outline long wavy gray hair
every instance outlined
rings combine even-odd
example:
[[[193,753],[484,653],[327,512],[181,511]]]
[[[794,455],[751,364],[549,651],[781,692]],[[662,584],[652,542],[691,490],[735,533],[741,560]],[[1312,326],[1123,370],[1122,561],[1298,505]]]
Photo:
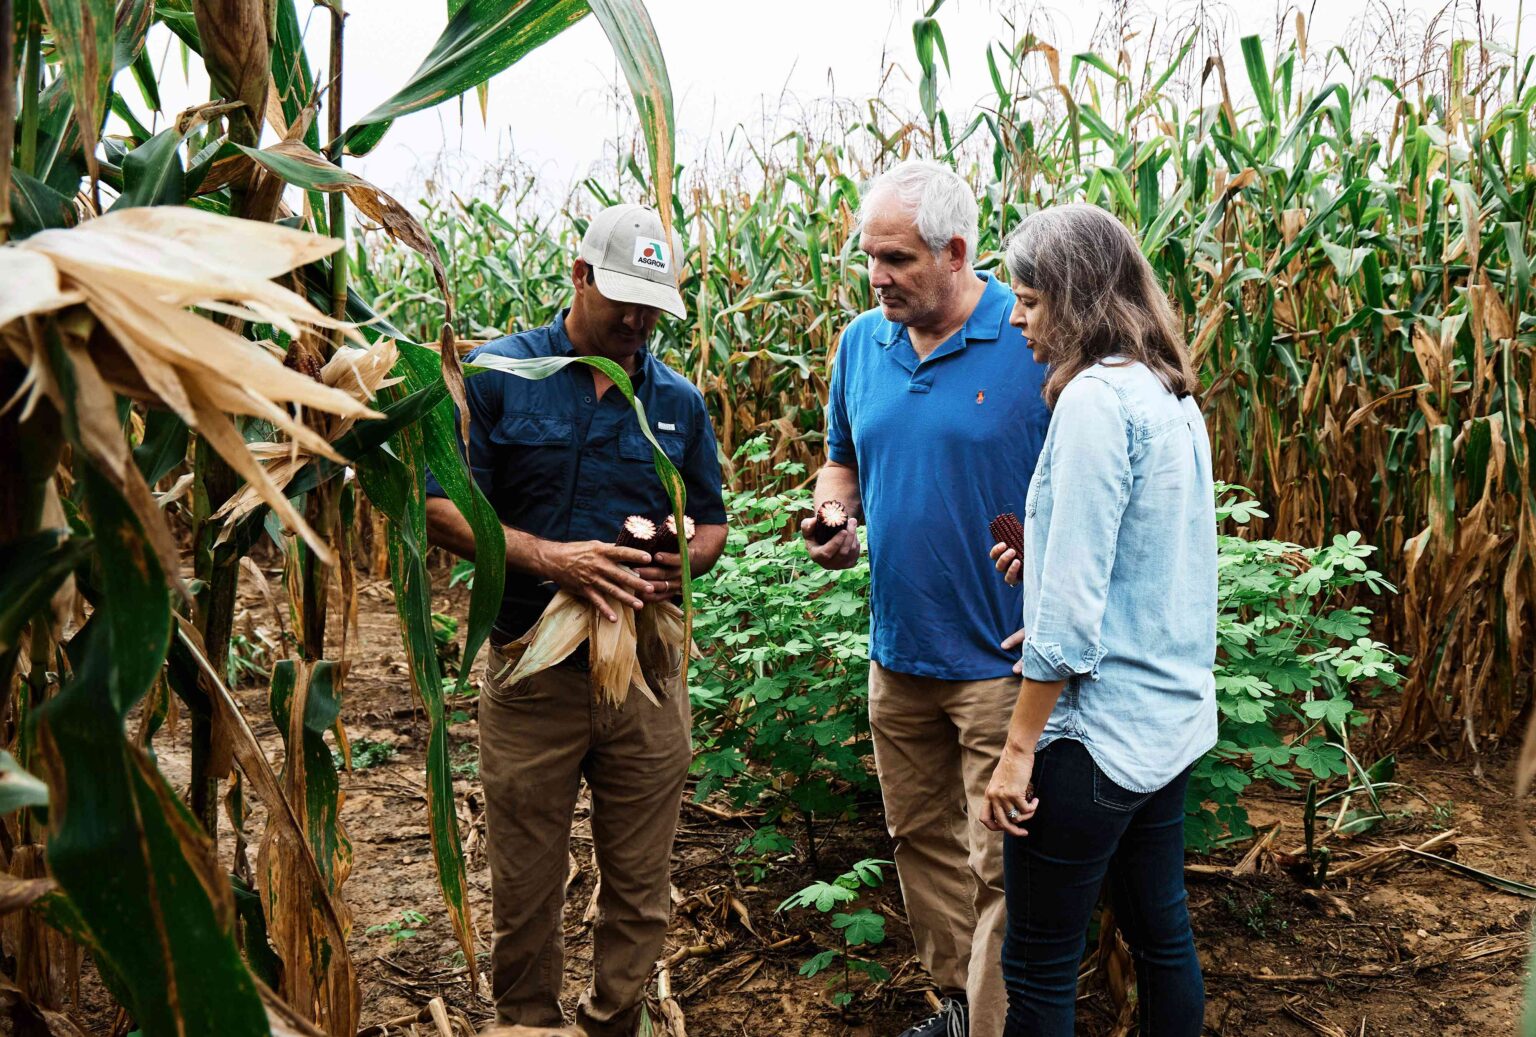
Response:
[[[1178,322],[1158,280],[1131,233],[1111,214],[1092,204],[1074,203],[1045,208],[1026,217],[1007,239],[1005,266],[1016,284],[1033,289],[1041,295],[1049,371],[1042,394],[1051,407],[1066,385],[1081,371],[1111,356],[1142,363],[1157,374],[1169,391],[1181,397],[1193,394],[1199,387]]]

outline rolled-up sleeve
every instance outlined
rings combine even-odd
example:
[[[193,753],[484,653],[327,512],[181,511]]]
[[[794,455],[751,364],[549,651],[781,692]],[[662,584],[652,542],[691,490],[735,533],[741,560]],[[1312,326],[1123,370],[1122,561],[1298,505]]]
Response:
[[[833,462],[850,466],[856,464],[856,455],[846,407],[846,386],[849,367],[846,358],[846,350],[844,341],[839,344],[831,372],[826,413],[826,435],[827,457]]]
[[[1130,427],[1115,389],[1096,377],[1080,377],[1068,385],[1057,401],[1053,420],[1059,424],[1049,451],[1052,499],[1041,551],[1041,571],[1035,616],[1024,616],[1028,636],[1023,649],[1023,676],[1039,681],[1054,681],[1084,674],[1097,681],[1099,662],[1108,652],[1100,637],[1120,526],[1131,492]]]

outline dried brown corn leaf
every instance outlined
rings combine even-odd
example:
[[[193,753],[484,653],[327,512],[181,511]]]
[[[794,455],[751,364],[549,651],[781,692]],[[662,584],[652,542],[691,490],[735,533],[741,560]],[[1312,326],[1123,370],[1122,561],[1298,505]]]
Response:
[[[647,696],[653,700],[682,692],[684,623],[682,610],[670,602],[648,604],[637,616],[636,683],[645,687]]]
[[[679,681],[682,672],[683,616],[680,608],[670,603],[650,604],[638,613],[628,608],[617,608],[618,621],[607,621],[591,602],[560,590],[530,631],[502,651],[508,663],[497,677],[508,687],[563,661],[583,642],[589,642],[589,684],[593,695],[611,706],[622,707],[630,691],[637,691],[653,704],[659,706],[661,697],[682,692]]]
[[[609,705],[622,706],[634,680],[636,666],[636,627],[634,610],[626,607],[616,609],[617,621],[608,621],[590,603],[587,608],[589,629],[590,653],[589,683],[594,696],[600,696]]]
[[[388,377],[399,355],[393,340],[381,339],[364,351],[344,346],[320,369],[320,381],[363,402],[374,397],[381,387],[397,383],[401,379]],[[302,433],[286,443],[254,443],[249,445],[250,453],[263,467],[273,485],[282,490],[316,453],[336,460],[338,456],[325,440],[321,440],[322,449],[317,450],[308,444],[313,432],[301,424]],[[247,485],[222,506],[212,517],[233,523],[260,505],[262,498],[254,487]],[[325,425],[326,432],[333,439],[347,433],[357,421],[354,416],[334,418]],[[289,416],[284,412],[285,429]]]
[[[508,645],[503,653],[508,660],[507,673],[496,675],[509,687],[566,659],[588,636],[588,612],[591,608],[590,604],[564,591],[559,591],[532,628],[520,638]]]
[[[18,249],[0,249],[0,284],[5,285],[5,292],[0,297],[0,326],[22,315],[49,312],[79,301],[83,298],[79,293],[61,289],[58,271],[46,257]]]
[[[260,301],[312,323],[336,324],[298,295],[271,280],[291,270],[326,257],[340,247],[340,240],[267,223],[224,216],[188,207],[160,206],[122,209],[65,230],[45,230],[18,243],[15,247],[48,255],[66,276],[93,283],[103,274],[150,289],[155,299],[180,306],[237,300],[249,306]]]
[[[77,369],[74,385],[83,445],[136,508],[169,573],[178,568],[163,552],[169,540],[147,489],[132,469],[110,397],[114,391],[168,407],[195,429],[324,560],[332,553],[269,480],[231,420],[231,415],[251,415],[271,422],[293,439],[289,450],[340,459],[325,437],[308,428],[289,406],[337,416],[341,424],[377,415],[352,388],[377,379],[373,367],[337,371],[349,384],[342,389],[286,368],[270,350],[185,307],[192,306],[264,322],[297,335],[307,326],[344,327],[271,278],[332,253],[339,241],[260,222],[234,219],[183,207],[152,207],[111,213],[67,230],[45,231],[0,250],[0,271],[23,290],[5,295],[2,345],[29,368],[21,389],[5,405],[46,395],[64,410],[59,380],[49,370],[49,355],[33,326],[11,323],[21,315],[51,312],[74,301],[83,302],[107,334],[96,333],[90,321],[59,318],[54,329]],[[372,354],[369,365],[385,362],[382,354]]]

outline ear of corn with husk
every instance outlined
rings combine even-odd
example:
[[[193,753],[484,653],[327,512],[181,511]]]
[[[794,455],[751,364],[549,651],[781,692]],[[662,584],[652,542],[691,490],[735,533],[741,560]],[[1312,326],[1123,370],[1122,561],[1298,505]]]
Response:
[[[650,603],[637,613],[629,608],[616,608],[617,621],[607,621],[592,603],[561,589],[532,628],[503,651],[509,663],[497,677],[510,686],[562,662],[584,642],[589,644],[590,662],[589,677],[592,694],[611,706],[622,707],[631,691],[640,693],[656,706],[666,696],[680,692],[684,630],[682,610],[670,602]]]

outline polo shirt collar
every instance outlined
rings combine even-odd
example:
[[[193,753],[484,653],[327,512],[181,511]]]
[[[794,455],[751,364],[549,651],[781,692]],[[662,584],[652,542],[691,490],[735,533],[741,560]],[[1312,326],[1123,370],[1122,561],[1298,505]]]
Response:
[[[1012,294],[988,272],[982,272],[978,276],[984,283],[983,293],[964,328],[964,336],[967,341],[987,341],[1000,339],[1013,306]]]
[[[553,340],[552,355],[575,356],[577,352],[566,330],[566,321],[569,311],[569,307],[560,309],[550,326]],[[632,386],[638,386],[647,380],[649,366],[655,361],[647,347],[643,347],[636,355],[636,371],[630,376]]]
[[[961,343],[951,347],[941,347],[928,357],[929,361],[958,350],[971,342],[994,341],[1000,338],[1012,308],[1011,292],[997,290],[1003,286],[989,272],[978,272],[976,277],[984,283],[982,294],[961,332]],[[888,347],[907,338],[907,329],[905,325],[882,318],[872,337],[882,346]]]

